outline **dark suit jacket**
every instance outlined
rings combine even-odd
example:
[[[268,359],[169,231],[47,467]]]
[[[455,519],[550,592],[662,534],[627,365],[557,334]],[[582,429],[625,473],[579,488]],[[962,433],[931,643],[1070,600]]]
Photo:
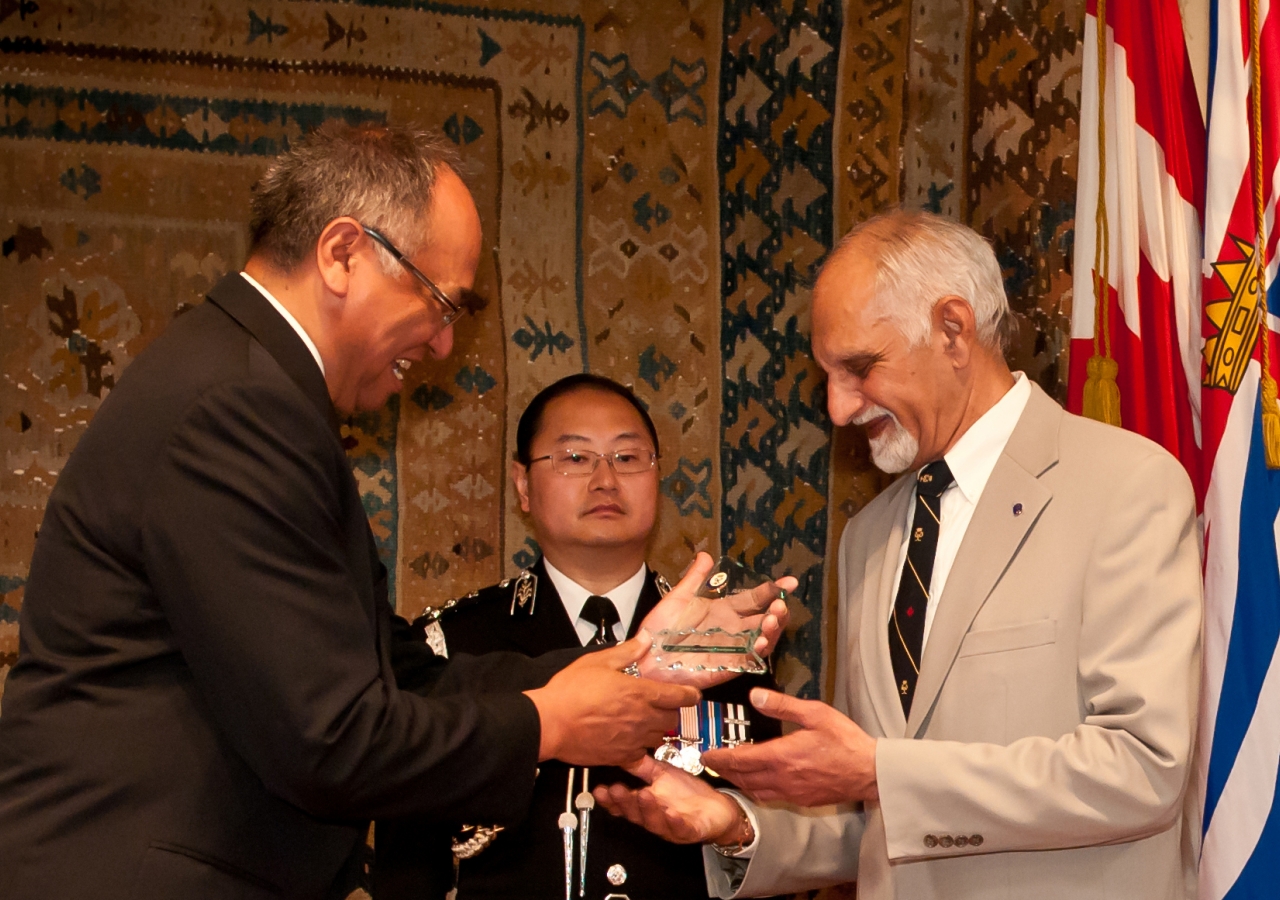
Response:
[[[484,898],[564,898],[563,841],[556,819],[564,810],[569,767],[558,761],[543,762],[528,815],[498,835],[491,845],[475,857],[459,862],[457,900]],[[706,900],[707,891],[700,847],[672,845],[598,808],[590,817],[586,896],[598,900],[611,892],[625,894],[633,900]],[[462,600],[439,616],[450,654],[510,651],[535,656],[558,648],[580,648],[580,639],[540,558],[530,570],[537,580],[532,613],[517,606],[512,614],[514,584],[499,583]],[[442,886],[428,877],[440,867],[423,865],[451,840],[447,831],[422,821],[378,821],[376,839],[375,900],[418,900],[439,895]],[[742,676],[704,692],[704,699],[740,703],[750,709],[746,696],[752,686],[774,687],[771,676]],[[656,574],[649,573],[629,630],[632,634],[661,597]],[[618,768],[591,768],[590,785],[639,782]],[[778,735],[778,722],[756,714],[752,719],[753,738],[759,740]],[[606,869],[620,863],[629,875],[624,884],[615,888],[606,881]],[[581,768],[575,768],[575,795],[581,788]],[[577,891],[577,846],[575,842],[574,895]],[[415,621],[415,629],[424,629],[428,616]],[[466,824],[490,824],[472,818]]]
[[[0,898],[322,898],[342,890],[342,874],[372,817],[411,813],[485,820],[520,818],[532,795],[539,739],[536,709],[518,690],[543,683],[561,662],[510,657],[439,664],[420,643],[400,651],[425,698],[397,690],[390,663],[394,630],[407,631],[385,603],[385,583],[321,373],[300,338],[253,287],[235,274],[221,281],[202,305],[180,316],[129,368],[99,410],[57,481],[37,541],[21,613],[19,658],[8,679],[0,725]]]

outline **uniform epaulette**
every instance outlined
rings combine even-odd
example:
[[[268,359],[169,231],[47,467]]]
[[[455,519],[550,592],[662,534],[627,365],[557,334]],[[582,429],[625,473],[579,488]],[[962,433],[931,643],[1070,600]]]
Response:
[[[658,592],[660,597],[665,597],[665,595],[671,591],[672,586],[664,576],[655,570],[650,569],[654,584]]]
[[[522,570],[514,579],[506,579],[499,584],[499,588],[503,589],[513,584],[511,603],[509,614],[514,616],[518,608],[529,616],[533,616],[537,593],[537,577],[527,568]]]
[[[448,658],[448,649],[441,622],[452,615],[473,607],[478,603],[495,599],[504,595],[507,590],[511,590],[509,614],[513,616],[519,611],[532,617],[536,601],[538,577],[528,569],[522,569],[515,577],[503,579],[498,583],[448,601],[442,605],[425,608],[419,619],[424,625],[426,643],[439,657]]]
[[[458,598],[452,599],[439,606],[427,607],[420,617],[424,624],[425,642],[437,656],[448,658],[449,654],[444,633],[440,623],[441,619],[471,605],[481,597],[481,591],[476,590]]]

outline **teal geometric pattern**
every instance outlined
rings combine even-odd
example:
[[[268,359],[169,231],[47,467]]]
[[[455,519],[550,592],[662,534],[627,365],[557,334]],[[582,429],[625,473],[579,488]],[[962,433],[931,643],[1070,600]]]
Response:
[[[668,69],[646,81],[632,65],[626,52],[609,58],[593,50],[588,59],[588,71],[598,79],[587,93],[586,101],[589,115],[594,116],[609,110],[620,118],[626,116],[632,103],[648,92],[663,107],[668,123],[685,117],[701,127],[707,120],[706,103],[699,91],[705,87],[708,75],[705,59],[686,64],[672,57]]]
[[[398,558],[399,506],[397,499],[397,457],[395,450],[401,398],[394,394],[385,406],[376,411],[360,413],[349,418],[343,428],[343,442],[359,488],[361,499],[370,523],[381,560],[392,573]],[[388,577],[388,597],[392,610],[396,608],[396,582],[394,577]]]
[[[832,132],[842,17],[838,3],[784,5],[776,0],[729,0],[725,4],[720,90],[721,128],[718,159],[721,179],[722,291],[726,299],[722,319],[723,396],[721,465],[723,484],[722,546],[752,547],[745,564],[765,574],[798,558],[808,565],[790,573],[800,578],[799,598],[811,616],[784,648],[816,675],[821,670],[824,563],[826,546],[830,424],[825,411],[825,394],[801,363],[810,353],[809,337],[788,305],[808,285],[833,240]],[[813,676],[798,689],[801,696],[817,697],[821,687]],[[740,541],[746,534],[758,534],[762,540]]]
[[[274,156],[289,148],[290,142],[330,119],[341,119],[351,124],[385,121],[385,112],[361,108],[276,102],[268,100],[230,99],[171,96],[99,89],[75,90],[19,84],[0,85],[0,106],[9,111],[0,124],[0,137],[45,139],[68,142],[117,143],[153,149],[204,151],[242,156]],[[96,188],[96,182],[68,173],[89,194]],[[33,116],[31,112],[40,108],[63,111],[57,116]],[[66,109],[75,109],[76,124],[72,124]]]
[[[712,468],[712,460],[706,459],[696,463],[684,458],[680,458],[674,470],[661,480],[660,487],[663,493],[675,502],[682,516],[696,515],[709,520],[713,515],[712,502],[709,491]]]

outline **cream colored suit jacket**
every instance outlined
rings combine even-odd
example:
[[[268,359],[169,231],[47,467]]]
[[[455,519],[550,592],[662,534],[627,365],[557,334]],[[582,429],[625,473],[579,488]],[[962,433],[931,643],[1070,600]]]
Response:
[[[1197,710],[1202,601],[1199,544],[1192,487],[1180,464],[1158,445],[1120,429],[1069,415],[1033,384],[1032,396],[983,493],[937,606],[909,721],[903,715],[888,656],[887,629],[913,479],[901,478],[853,519],[841,541],[837,706],[877,740],[878,801],[845,810],[795,810],[753,806],[760,825],[758,846],[745,873],[706,850],[709,890],[719,896],[753,897],[857,879],[860,899],[999,898],[1182,898],[1193,870],[1182,817]]]

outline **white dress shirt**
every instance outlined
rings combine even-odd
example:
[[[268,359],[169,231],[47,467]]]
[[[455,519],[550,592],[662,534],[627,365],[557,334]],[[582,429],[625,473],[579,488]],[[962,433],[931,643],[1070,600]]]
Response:
[[[596,634],[597,624],[580,619],[580,615],[587,599],[593,593],[557,569],[544,558],[544,566],[578,635],[582,645],[586,646]],[[626,581],[602,595],[611,600],[619,613],[619,621],[612,626],[618,642],[625,640],[637,607],[647,574],[647,568],[643,563],[637,572]]]
[[[240,275],[263,295],[299,336],[306,346],[315,360],[323,376],[325,372],[323,361],[314,342],[302,326],[282,304],[262,285],[246,272],[241,271]]]
[[[945,584],[975,509],[992,472],[1023,412],[1031,394],[1029,382],[1023,373],[1017,371],[1014,384],[996,404],[973,423],[944,457],[955,481],[942,493],[938,542],[929,590],[930,601],[926,608],[922,649],[927,643],[938,604],[944,599]],[[895,582],[895,590],[900,581],[907,554],[915,505],[914,487],[908,504]]]

